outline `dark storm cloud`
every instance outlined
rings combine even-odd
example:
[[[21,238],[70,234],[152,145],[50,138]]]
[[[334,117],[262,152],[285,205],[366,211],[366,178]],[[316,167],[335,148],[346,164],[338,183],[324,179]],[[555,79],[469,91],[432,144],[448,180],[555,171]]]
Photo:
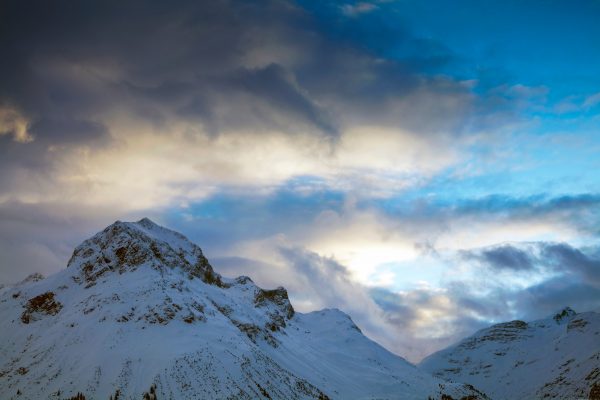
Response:
[[[600,286],[598,282],[590,283],[571,277],[562,277],[550,279],[539,284],[528,288],[515,294],[515,298],[518,309],[522,319],[537,318],[548,316],[560,310],[566,306],[569,306],[578,312],[587,311],[597,309],[600,305]]]
[[[577,281],[581,281],[600,288],[600,261],[599,252],[600,248],[596,247],[581,249],[576,248],[566,243],[538,242],[506,244],[481,249],[465,250],[460,252],[460,257],[466,262],[476,261],[494,270],[509,270],[515,272],[523,271],[528,272],[536,271],[549,272],[561,274]]]
[[[35,138],[39,137],[41,141],[44,140],[51,144],[60,144],[79,141],[86,142],[91,142],[95,139],[99,139],[106,138],[109,134],[107,127],[101,123],[85,120],[72,119],[66,118],[49,119],[45,118],[39,119],[30,126],[29,131]]]
[[[586,283],[594,286],[600,291],[600,257],[598,257],[598,249],[591,255],[586,254],[582,251],[567,244],[563,243],[551,244],[543,244],[540,258],[542,263],[545,264],[559,272],[572,272],[580,275]]]
[[[263,67],[251,68],[241,67],[231,71],[225,76],[205,76],[206,81],[195,82],[194,91],[189,91],[190,87],[180,89],[183,94],[190,92],[182,106],[174,111],[177,115],[201,122],[211,134],[215,135],[222,131],[233,130],[246,130],[253,131],[273,129],[291,133],[316,129],[325,135],[336,136],[338,132],[327,112],[308,96],[307,91],[299,86],[292,73],[279,64],[271,63]],[[226,109],[236,102],[236,112],[223,113],[222,109]],[[166,95],[177,95],[177,84]],[[165,99],[158,98],[158,102]]]
[[[509,245],[502,245],[500,246],[487,249],[477,252],[464,252],[464,255],[467,260],[477,260],[491,267],[491,268],[500,270],[507,269],[517,271],[524,271],[534,269],[534,261],[529,254],[529,253],[513,246]]]
[[[151,118],[184,117],[200,121],[216,133],[229,129],[285,129],[298,124],[313,128],[325,135],[336,135],[340,124],[355,120],[380,121],[426,132],[445,130],[452,133],[473,109],[470,104],[475,101],[466,88],[450,79],[427,77],[411,64],[410,56],[398,61],[385,60],[322,30],[311,16],[291,3],[277,0],[196,2],[182,0],[173,2],[74,2],[10,1],[4,3],[0,31],[0,51],[6,61],[0,67],[0,100],[17,108],[33,121],[67,116],[76,120],[101,121],[105,113],[119,108]],[[409,32],[397,30],[375,33],[381,39],[414,41],[417,50],[432,45],[413,40]],[[390,111],[387,104],[416,94],[417,100]],[[444,101],[430,101],[433,94],[443,97]],[[38,129],[38,137],[46,133]]]

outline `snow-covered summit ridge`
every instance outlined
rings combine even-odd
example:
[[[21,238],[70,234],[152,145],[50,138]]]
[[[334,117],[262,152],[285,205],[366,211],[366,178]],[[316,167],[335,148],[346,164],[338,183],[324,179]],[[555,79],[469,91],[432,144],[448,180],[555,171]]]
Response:
[[[161,280],[168,274],[179,276],[183,271],[189,279],[199,278],[206,284],[225,289],[234,287],[253,293],[251,304],[257,308],[265,307],[270,310],[268,327],[285,326],[285,320],[294,316],[294,311],[285,288],[281,287],[270,290],[260,289],[248,276],[241,276],[235,279],[227,279],[216,273],[203,253],[201,248],[179,233],[160,226],[146,217],[136,222],[127,222],[117,221],[76,247],[66,269],[76,270],[77,274],[72,279],[88,288],[93,287],[100,280],[105,281],[111,273],[122,274],[148,268],[160,272]]]

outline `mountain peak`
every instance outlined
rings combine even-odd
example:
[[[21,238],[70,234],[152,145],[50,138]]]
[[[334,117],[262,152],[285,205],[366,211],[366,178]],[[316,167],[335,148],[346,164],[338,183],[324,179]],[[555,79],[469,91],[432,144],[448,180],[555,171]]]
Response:
[[[560,323],[565,320],[569,320],[570,318],[571,317],[576,315],[577,314],[573,309],[568,306],[566,306],[552,317],[557,323]]]
[[[160,226],[151,220],[147,217],[145,217],[136,222],[136,224],[146,227],[149,227]]]
[[[0,398],[13,398],[16,392],[23,398],[71,397],[85,389],[86,398],[146,398],[148,388],[158,398],[262,398],[329,399],[328,393],[337,398],[397,398],[398,394],[407,399],[465,397],[478,393],[469,386],[444,382],[420,371],[365,337],[346,314],[335,309],[304,314],[295,312],[284,288],[262,289],[245,276],[228,280],[215,273],[200,249],[184,236],[145,219],[134,222],[117,221],[77,246],[66,269],[43,280],[34,279],[21,285],[0,291],[0,316],[8,327],[0,331],[0,342],[7,343],[0,358]],[[90,342],[98,345],[90,350]]]
[[[117,221],[76,247],[66,267],[79,269],[80,274],[79,280],[86,283],[87,287],[93,286],[98,278],[110,272],[117,272],[121,274],[127,271],[135,270],[140,267],[148,267],[160,270],[181,268],[206,282],[221,285],[223,280],[214,271],[200,248],[181,234],[158,225],[146,217],[136,222],[127,222]]]

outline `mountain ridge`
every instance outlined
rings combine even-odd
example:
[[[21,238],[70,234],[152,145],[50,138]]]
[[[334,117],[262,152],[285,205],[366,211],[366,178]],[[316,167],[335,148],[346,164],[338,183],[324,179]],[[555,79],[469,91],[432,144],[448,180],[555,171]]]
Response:
[[[535,398],[586,398],[595,399],[594,390],[600,390],[600,314],[593,311],[577,313],[568,306],[558,312],[545,318],[528,322],[517,320],[496,324],[478,331],[472,335],[447,348],[431,354],[419,363],[419,368],[443,379],[462,382],[474,385],[494,399]]]
[[[249,277],[225,278],[215,272],[199,247],[180,234],[159,226],[147,218],[136,222],[116,222],[77,246],[65,269],[44,279],[33,278],[26,282],[0,289],[0,315],[6,326],[0,334],[0,384],[0,397],[8,399],[67,398],[82,393],[89,398],[108,398],[119,392],[119,399],[139,399],[151,389],[157,398],[304,399],[411,399],[476,396],[487,398],[475,389],[466,385],[445,382],[424,372],[365,337],[349,316],[338,310],[328,309],[304,314],[295,312],[284,287],[267,290],[257,287]]]

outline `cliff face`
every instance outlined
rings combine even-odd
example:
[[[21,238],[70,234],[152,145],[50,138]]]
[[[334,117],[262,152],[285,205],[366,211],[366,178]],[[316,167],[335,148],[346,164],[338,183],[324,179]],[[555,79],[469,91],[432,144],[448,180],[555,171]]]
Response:
[[[478,393],[465,385],[447,383],[417,369],[403,359],[390,353],[364,336],[348,316],[337,310],[326,310],[305,314],[295,312],[284,288],[265,290],[257,287],[249,277],[224,278],[215,272],[200,248],[181,235],[144,219],[137,222],[116,222],[77,247],[66,269],[48,278],[34,277],[19,284],[0,289],[0,315],[4,325],[0,335],[0,399],[70,398],[82,392],[87,398],[106,399],[118,393],[120,399],[139,399],[147,393],[160,398],[312,399],[341,398],[419,399],[449,395],[457,398]]]

